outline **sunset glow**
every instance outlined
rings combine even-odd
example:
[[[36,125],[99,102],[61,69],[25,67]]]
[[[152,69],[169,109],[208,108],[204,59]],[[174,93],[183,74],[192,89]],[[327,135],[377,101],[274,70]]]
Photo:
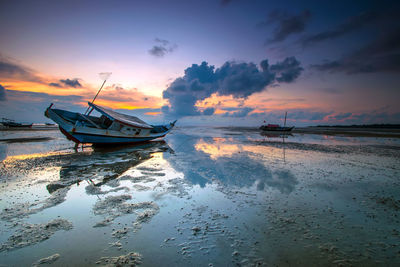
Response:
[[[256,1],[252,4],[236,1],[226,5],[210,2],[204,5],[190,1],[184,6],[174,2],[170,6],[163,2],[158,4],[171,11],[168,15],[162,12],[155,18],[147,14],[149,5],[135,2],[115,7],[107,1],[101,1],[94,7],[86,2],[79,5],[78,10],[66,2],[56,3],[45,1],[40,6],[28,1],[22,6],[11,3],[2,6],[0,32],[3,41],[0,56],[0,99],[5,116],[37,122],[46,121],[39,110],[49,105],[49,100],[64,107],[77,108],[92,100],[102,82],[97,73],[108,71],[113,73],[95,103],[119,110],[136,111],[152,120],[179,119],[184,125],[208,121],[212,124],[241,124],[257,126],[261,121],[280,122],[284,112],[288,111],[288,121],[295,125],[312,125],[324,123],[352,124],[357,123],[396,123],[400,122],[398,66],[390,61],[398,46],[385,47],[386,44],[398,42],[392,29],[398,24],[387,8],[368,3],[364,5],[350,4],[345,8],[330,9],[314,4],[302,7],[288,4],[285,9],[277,2]],[[18,112],[31,101],[37,103],[27,117]],[[188,8],[199,13],[188,21],[183,15]],[[203,17],[209,18],[207,22],[195,23]],[[71,14],[68,16],[58,16],[54,14]],[[286,25],[286,19],[294,24]],[[6,25],[16,25],[13,29]]]

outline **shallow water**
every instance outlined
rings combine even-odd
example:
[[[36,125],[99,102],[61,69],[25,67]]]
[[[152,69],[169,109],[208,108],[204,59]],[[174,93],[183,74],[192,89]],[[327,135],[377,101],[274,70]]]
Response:
[[[85,147],[74,152],[72,143],[66,140],[58,131],[2,133],[2,138],[31,137],[48,137],[52,139],[37,142],[10,143],[0,142],[0,221],[0,265],[13,266],[29,266],[42,259],[56,266],[97,266],[108,263],[127,262],[144,266],[267,266],[320,265],[384,266],[400,264],[400,139],[348,137],[301,134],[290,136],[264,136],[250,129],[192,127],[175,129],[164,141],[125,147],[103,148]]]

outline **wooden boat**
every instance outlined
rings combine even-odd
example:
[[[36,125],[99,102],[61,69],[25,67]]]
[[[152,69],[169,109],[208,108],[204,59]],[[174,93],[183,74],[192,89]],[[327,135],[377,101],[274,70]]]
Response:
[[[295,126],[289,127],[282,127],[278,125],[274,124],[269,124],[267,125],[262,125],[260,128],[260,130],[265,131],[282,132],[290,132],[294,127]]]
[[[60,130],[68,139],[73,141],[77,144],[81,143],[102,144],[119,144],[143,142],[163,137],[170,132],[176,122],[175,121],[167,125],[150,125],[136,117],[116,112],[110,109],[96,105],[92,103],[88,102],[90,110],[87,115],[80,113],[72,112],[64,110],[52,108],[53,104],[48,107],[45,112],[45,116],[49,118],[58,124]],[[90,114],[94,109],[102,115],[100,117],[90,116]]]
[[[2,123],[1,121],[2,125],[3,125],[7,127],[11,127],[24,128],[31,128],[33,124],[21,123],[16,122],[13,120],[5,118],[2,118]]]
[[[294,126],[290,127],[286,127],[286,125],[287,111],[285,114],[284,125],[283,127],[277,124],[272,124],[262,125],[259,129],[263,131],[278,132],[289,132],[293,130],[294,128]]]
[[[70,140],[76,143],[75,148],[81,143],[90,143],[96,145],[119,144],[124,144],[144,142],[163,137],[170,132],[175,125],[176,121],[166,125],[150,125],[136,117],[116,112],[110,109],[93,104],[99,94],[111,73],[98,73],[104,81],[97,93],[91,102],[88,102],[88,107],[84,114],[58,109],[52,109],[53,103],[45,110],[45,116],[57,123],[61,132]],[[99,117],[89,116],[94,109],[102,115]]]

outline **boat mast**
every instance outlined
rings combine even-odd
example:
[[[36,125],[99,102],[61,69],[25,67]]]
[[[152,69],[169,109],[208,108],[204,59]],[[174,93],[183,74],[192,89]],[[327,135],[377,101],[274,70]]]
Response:
[[[110,76],[113,73],[109,72],[107,73],[99,73],[100,77],[104,79],[104,81],[97,93],[91,102],[91,104],[93,104],[103,87],[107,80]],[[89,106],[85,112],[84,114],[86,115],[86,112],[88,116],[93,110],[93,108],[89,112],[90,107],[91,108],[90,104]]]
[[[285,113],[284,126],[285,128],[286,126],[286,122],[287,114],[287,110]]]

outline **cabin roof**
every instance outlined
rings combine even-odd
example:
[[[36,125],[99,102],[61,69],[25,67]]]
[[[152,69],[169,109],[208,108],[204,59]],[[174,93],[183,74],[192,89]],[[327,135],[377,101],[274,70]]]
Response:
[[[129,126],[142,128],[147,129],[152,129],[153,127],[140,119],[134,116],[132,116],[116,112],[110,109],[96,105],[92,103],[88,102],[89,106],[93,107],[95,110],[106,116],[111,120],[115,120],[121,123]]]

